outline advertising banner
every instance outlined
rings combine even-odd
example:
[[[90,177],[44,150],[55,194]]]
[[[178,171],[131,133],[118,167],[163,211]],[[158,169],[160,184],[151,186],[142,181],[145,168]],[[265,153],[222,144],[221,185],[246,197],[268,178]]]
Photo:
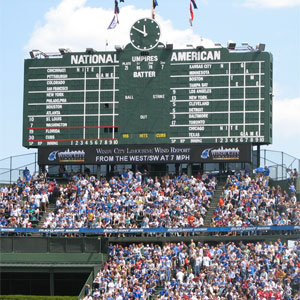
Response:
[[[0,233],[37,233],[60,234],[74,233],[81,234],[91,234],[114,233],[122,233],[126,234],[139,233],[181,233],[188,232],[192,233],[201,232],[245,232],[268,231],[289,231],[296,232],[300,230],[300,226],[294,226],[286,225],[284,226],[254,226],[244,227],[240,226],[232,227],[214,227],[180,228],[133,228],[131,229],[113,228],[56,228],[52,229],[48,228],[42,229],[44,228],[0,228]]]
[[[217,144],[193,145],[177,145],[179,144],[167,145],[145,145],[99,146],[85,146],[63,147],[42,147],[38,149],[38,162],[40,165],[77,164],[120,164],[143,163],[205,163],[228,162],[251,162],[251,144],[227,144],[221,145]]]

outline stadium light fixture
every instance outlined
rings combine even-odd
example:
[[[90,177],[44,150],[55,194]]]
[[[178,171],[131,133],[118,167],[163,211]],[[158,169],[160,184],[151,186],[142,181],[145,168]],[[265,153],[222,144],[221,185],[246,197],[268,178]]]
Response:
[[[186,47],[194,48],[195,47],[191,44],[187,44]]]
[[[223,48],[222,44],[220,43],[215,43],[215,45],[214,43],[215,47],[222,47]]]
[[[59,51],[61,55],[63,55],[69,52],[69,49],[61,48],[59,48]]]
[[[92,48],[86,48],[86,53],[91,54],[92,54],[96,51]]]
[[[41,58],[42,55],[44,58],[49,58],[49,54],[47,54],[39,50],[33,50],[29,52],[31,58]]]
[[[228,41],[227,46],[228,49],[231,50],[235,50],[236,44],[236,43],[232,41]]]
[[[37,56],[40,52],[39,50],[33,50],[29,52],[31,58],[36,58]]]
[[[169,50],[173,50],[173,44],[168,44],[167,42],[166,47],[166,49]]]
[[[261,52],[265,50],[265,44],[260,43],[256,45],[256,50]]]
[[[252,46],[248,44],[250,43],[246,42],[242,42],[241,44],[242,46],[247,48],[247,50],[249,50],[253,52],[254,50]]]
[[[115,50],[119,52],[120,52],[124,49],[119,45],[115,45]]]
[[[197,50],[201,51],[204,50],[204,46],[200,45],[196,47],[196,51]]]

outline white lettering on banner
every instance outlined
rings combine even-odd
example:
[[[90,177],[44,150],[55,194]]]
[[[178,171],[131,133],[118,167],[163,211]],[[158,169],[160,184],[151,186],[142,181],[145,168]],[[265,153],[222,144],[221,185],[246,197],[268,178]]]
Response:
[[[51,74],[53,75],[47,75],[47,79],[64,79],[68,78],[68,75],[66,74],[55,75]]]
[[[62,109],[62,105],[56,104],[52,105],[46,105],[46,109]]]
[[[67,103],[67,99],[65,98],[48,98],[47,100],[46,98],[46,103]]]
[[[136,78],[145,78],[156,77],[156,72],[154,71],[136,71],[138,72],[133,72],[133,77]]]
[[[60,133],[60,129],[46,129],[45,132],[48,133]]]
[[[47,80],[47,85],[54,85],[61,84],[65,84],[65,80]]]
[[[190,150],[192,149],[188,148],[178,148],[172,147],[170,149],[172,154],[173,153],[190,153]]]
[[[189,106],[209,106],[209,102],[208,101],[204,102],[205,101],[201,102],[203,101],[197,101],[193,102],[191,100],[189,103]],[[203,111],[203,108],[202,109]]]
[[[115,63],[119,63],[118,59],[116,54],[97,54],[91,55],[88,54],[84,55],[71,55],[71,64],[100,64]]]
[[[189,77],[189,81],[203,81],[203,77],[198,76],[196,77]]]
[[[154,62],[158,61],[158,56],[132,56],[132,62]]]
[[[205,61],[220,60],[221,58],[221,51],[219,50],[217,51],[182,51],[176,52],[175,50],[172,54],[171,61]]]
[[[189,74],[192,75],[209,75],[210,73],[210,71],[209,70],[201,71],[203,70],[200,70],[196,71],[189,71]],[[199,69],[197,68],[203,69],[203,64],[193,64],[188,67],[191,69],[195,69],[195,68]]]
[[[205,129],[205,127],[189,127],[189,131],[204,131]]]
[[[189,112],[203,112],[203,108],[196,108],[192,107],[194,108],[189,108]]]
[[[66,68],[48,68],[47,71],[47,73],[65,73],[66,72]]]
[[[61,113],[61,111],[46,111],[46,115],[60,115]]]
[[[113,162],[114,160],[114,156],[96,156],[96,162]]]
[[[167,148],[157,147],[154,147],[154,151],[157,153],[168,153],[171,151]]]
[[[58,142],[56,141],[47,141],[47,145],[53,145],[57,146],[58,144]]]
[[[190,159],[190,155],[176,155],[176,160],[179,161],[189,161]]]
[[[189,120],[189,125],[196,125],[205,124],[205,120]]]
[[[154,94],[153,97],[153,99],[164,99],[165,97],[165,95],[163,94]]]
[[[114,155],[116,156],[108,155],[99,155],[95,156],[96,162],[105,162],[103,163],[112,162],[148,162],[169,161],[179,160],[182,161],[189,161],[190,159],[190,155],[188,154],[159,154],[157,155]],[[171,149],[156,149],[161,153],[162,151],[166,152],[171,150],[172,153],[190,153],[190,149],[188,148],[182,148],[178,149],[171,147]]]
[[[197,90],[195,89],[191,89],[189,90],[189,94],[205,93],[211,93],[211,89],[209,88],[204,88],[202,89],[197,89]]]
[[[112,150],[111,149],[107,149],[97,148],[96,150],[97,154],[112,154]]]
[[[208,114],[189,114],[189,118],[192,118],[190,119],[194,118],[195,119],[208,118]]]
[[[159,159],[159,155],[148,155],[150,156],[144,155],[139,155],[141,156],[136,155],[134,156],[129,156],[129,161],[133,162],[138,161],[136,162],[151,161],[158,161]]]
[[[125,150],[123,149],[115,148],[114,151],[115,154],[124,154],[125,152]]]

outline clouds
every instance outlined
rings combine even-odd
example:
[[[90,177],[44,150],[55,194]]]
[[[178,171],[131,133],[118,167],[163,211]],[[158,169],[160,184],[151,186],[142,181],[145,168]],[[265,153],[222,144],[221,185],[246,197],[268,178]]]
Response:
[[[119,17],[120,23],[114,30],[106,30],[111,21],[113,16],[113,9],[109,9],[90,7],[86,5],[87,0],[64,0],[55,8],[50,10],[45,16],[45,21],[43,25],[37,25],[33,32],[29,41],[24,48],[28,51],[34,49],[38,49],[44,52],[57,52],[58,48],[69,48],[73,51],[84,51],[87,47],[91,47],[99,51],[108,50],[113,50],[116,44],[124,46],[129,43],[129,32],[132,25],[137,19],[150,16],[150,10],[138,9],[131,5],[122,5]],[[156,19],[163,29],[162,31],[161,42],[166,43],[173,43],[175,48],[185,48],[187,44],[200,45],[213,48],[214,44],[211,40],[203,38],[195,34],[191,28],[180,30],[175,29],[171,21],[163,19],[158,13]]]
[[[300,108],[300,97],[296,98],[284,99],[274,101],[273,122],[273,128],[274,136],[273,141],[274,145],[273,146],[286,152],[292,155],[299,157],[300,141],[300,130],[299,132],[300,124],[300,120],[299,116]],[[293,147],[291,147],[291,142],[293,143]]]
[[[26,51],[38,49],[44,52],[58,52],[58,48],[69,48],[73,51],[83,51],[87,48],[91,47],[99,51],[114,50],[115,45],[124,46],[129,43],[129,33],[131,25],[138,19],[144,17],[150,17],[151,13],[150,9],[139,9],[132,5],[124,4],[120,5],[119,25],[113,30],[106,30],[113,17],[113,0],[111,9],[89,6],[87,0],[63,0],[58,6],[49,10],[44,17],[39,15],[41,23],[36,25],[28,42],[25,47]],[[300,109],[300,98],[286,99],[282,97],[274,102],[274,130],[273,146],[292,154],[296,155],[300,148],[300,136],[298,128],[300,128],[300,120],[298,116]],[[176,19],[172,21],[162,16],[163,11],[161,5],[156,12],[156,19],[161,26],[162,31],[161,42],[174,44],[174,48],[186,48],[187,43],[196,46],[201,44],[207,47],[213,47],[214,43],[210,40],[201,37],[193,32],[195,31],[187,25],[186,29],[177,29],[179,21]],[[295,7],[300,5],[300,0],[238,0],[244,5],[238,7],[243,13],[249,11],[248,7],[257,8],[269,8],[273,14],[281,12],[275,8]],[[288,67],[289,58],[281,48],[276,57],[278,66],[281,60]],[[283,88],[283,82],[278,75],[287,73],[277,68],[275,76],[278,80],[273,86]],[[272,28],[279,21],[275,14],[273,19],[266,19]],[[222,23],[214,22],[212,33],[220,31]],[[282,27],[284,37],[293,30]],[[245,30],[243,25],[234,30],[233,33]],[[208,11],[210,5],[214,1],[209,1],[207,7],[200,12]],[[278,39],[273,44],[272,52],[276,50]],[[101,5],[101,1],[89,1],[95,5]],[[279,93],[275,92],[276,95],[287,95],[285,88],[283,92]],[[214,35],[221,40],[227,36],[222,31],[222,37]],[[272,38],[272,34],[263,33],[268,39]],[[228,11],[224,11],[224,15],[230,15]],[[289,74],[288,78],[297,78]],[[208,0],[201,0],[204,5]],[[298,57],[294,57],[293,65]],[[164,16],[170,16],[169,11]],[[258,29],[252,29],[256,33]],[[289,42],[289,39],[282,42]],[[205,29],[209,31],[209,26]],[[185,23],[188,24],[188,18]],[[294,70],[290,68],[289,72]]]
[[[245,6],[256,8],[276,8],[293,7],[300,6],[300,0],[245,0],[243,4]]]

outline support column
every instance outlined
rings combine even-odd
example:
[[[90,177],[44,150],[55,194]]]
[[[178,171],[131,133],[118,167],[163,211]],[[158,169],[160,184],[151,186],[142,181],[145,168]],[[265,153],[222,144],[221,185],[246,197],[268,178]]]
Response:
[[[12,182],[12,156],[10,156],[10,185]],[[23,174],[22,175],[23,177]]]
[[[54,275],[53,270],[50,270],[50,296],[54,296]]]
[[[97,165],[96,174],[97,178],[100,179],[101,175],[101,165]]]
[[[180,164],[176,163],[175,166],[175,171],[177,177],[179,174]]]
[[[260,145],[257,145],[257,155],[256,168],[260,167]]]
[[[188,164],[187,169],[187,173],[188,177],[191,177],[192,175],[192,164],[190,164],[192,163]]]
[[[282,162],[281,167],[282,173],[281,171],[282,175],[281,173],[282,177],[281,179],[284,180],[284,170],[283,172],[284,164],[284,152],[282,152]]]

